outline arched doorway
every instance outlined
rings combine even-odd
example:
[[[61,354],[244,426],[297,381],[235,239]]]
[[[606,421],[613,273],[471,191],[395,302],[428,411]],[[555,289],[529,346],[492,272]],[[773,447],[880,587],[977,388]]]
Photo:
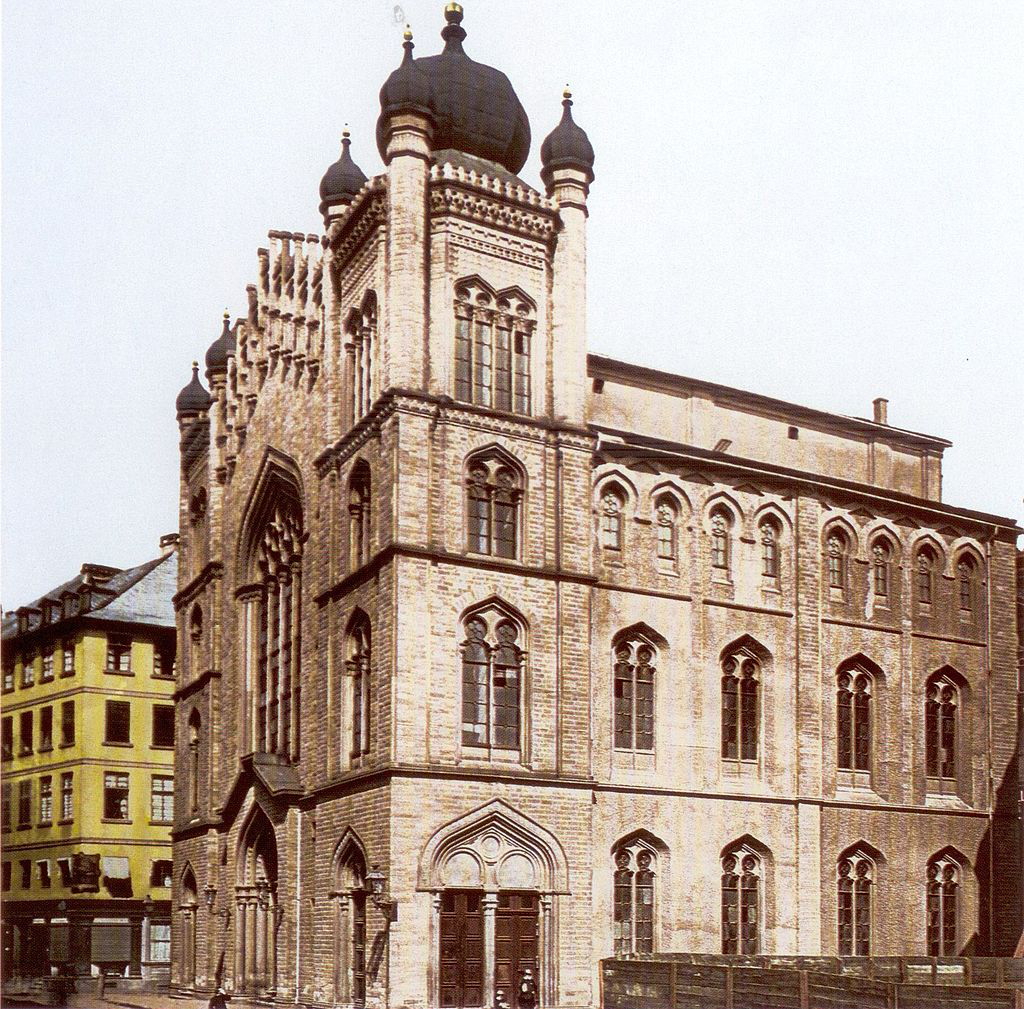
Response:
[[[277,901],[278,863],[276,839],[273,827],[263,810],[257,805],[242,833],[239,848],[236,889],[235,979],[236,989],[255,995],[272,995],[276,988],[278,908]]]
[[[181,946],[180,955],[180,986],[194,988],[196,980],[196,928],[197,890],[195,875],[190,865],[186,866],[181,878],[181,900],[179,905],[180,937]]]
[[[364,1006],[366,1001],[366,963],[367,957],[366,932],[367,891],[366,882],[366,856],[359,839],[350,830],[338,845],[334,860],[334,886],[332,893],[335,903],[335,1000],[358,1007]]]
[[[499,991],[510,1009],[521,1009],[519,996],[523,980],[532,979],[540,1005],[552,1005],[557,999],[556,943],[557,894],[568,893],[568,872],[564,853],[557,839],[545,829],[500,800],[496,800],[440,829],[427,844],[420,862],[419,889],[432,891],[431,970],[428,984],[430,1004],[456,1008],[494,1005]]]

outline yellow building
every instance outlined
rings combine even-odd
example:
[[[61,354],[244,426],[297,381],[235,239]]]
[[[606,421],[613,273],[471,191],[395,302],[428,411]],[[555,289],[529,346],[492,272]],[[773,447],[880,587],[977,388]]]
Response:
[[[127,570],[86,563],[77,576],[29,606],[4,614],[2,636],[2,823],[3,961],[5,990],[25,979],[73,969],[77,975],[105,973],[157,981],[167,976],[170,953],[171,826],[173,810],[175,624],[172,600],[177,581],[177,535],[161,538],[161,557]]]

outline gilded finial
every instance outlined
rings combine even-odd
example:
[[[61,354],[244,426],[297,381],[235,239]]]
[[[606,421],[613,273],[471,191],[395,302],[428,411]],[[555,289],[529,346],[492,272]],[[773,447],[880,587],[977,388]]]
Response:
[[[410,24],[406,23],[403,37],[405,41],[412,41],[413,35]]]
[[[226,308],[223,313],[223,317],[225,321],[229,320],[230,316],[229,310]]]
[[[198,372],[198,361],[193,360],[192,365],[192,369],[195,376]]]
[[[446,5],[444,13],[447,21],[461,22],[463,15],[463,8],[458,2],[451,2]]]
[[[350,138],[349,124],[345,123],[343,127],[342,138],[343,143]]]
[[[571,100],[572,96],[572,93],[568,84],[567,83],[563,92],[563,99]]]

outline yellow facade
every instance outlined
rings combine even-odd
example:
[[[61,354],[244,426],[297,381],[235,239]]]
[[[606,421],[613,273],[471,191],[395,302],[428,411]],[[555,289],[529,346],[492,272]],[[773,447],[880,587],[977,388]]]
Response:
[[[3,666],[3,872],[5,977],[39,977],[70,963],[78,974],[105,972],[150,977],[166,972],[169,953],[170,835],[173,806],[174,631],[160,620],[149,624],[120,611],[103,620],[103,608],[74,617],[45,621],[45,599],[37,622],[20,610],[18,630],[5,624]]]

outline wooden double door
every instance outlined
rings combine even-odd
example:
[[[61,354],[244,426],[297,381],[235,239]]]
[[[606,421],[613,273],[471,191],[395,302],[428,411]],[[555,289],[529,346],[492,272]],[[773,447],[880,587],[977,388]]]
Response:
[[[500,989],[507,1005],[515,1009],[527,1009],[520,1001],[521,982],[528,973],[532,976],[535,988],[539,985],[539,901],[536,893],[521,891],[502,891],[495,895],[471,890],[447,890],[441,897],[439,957],[440,1005],[452,1009],[477,1009],[488,1004],[486,1000]],[[493,916],[493,925],[487,920]]]

